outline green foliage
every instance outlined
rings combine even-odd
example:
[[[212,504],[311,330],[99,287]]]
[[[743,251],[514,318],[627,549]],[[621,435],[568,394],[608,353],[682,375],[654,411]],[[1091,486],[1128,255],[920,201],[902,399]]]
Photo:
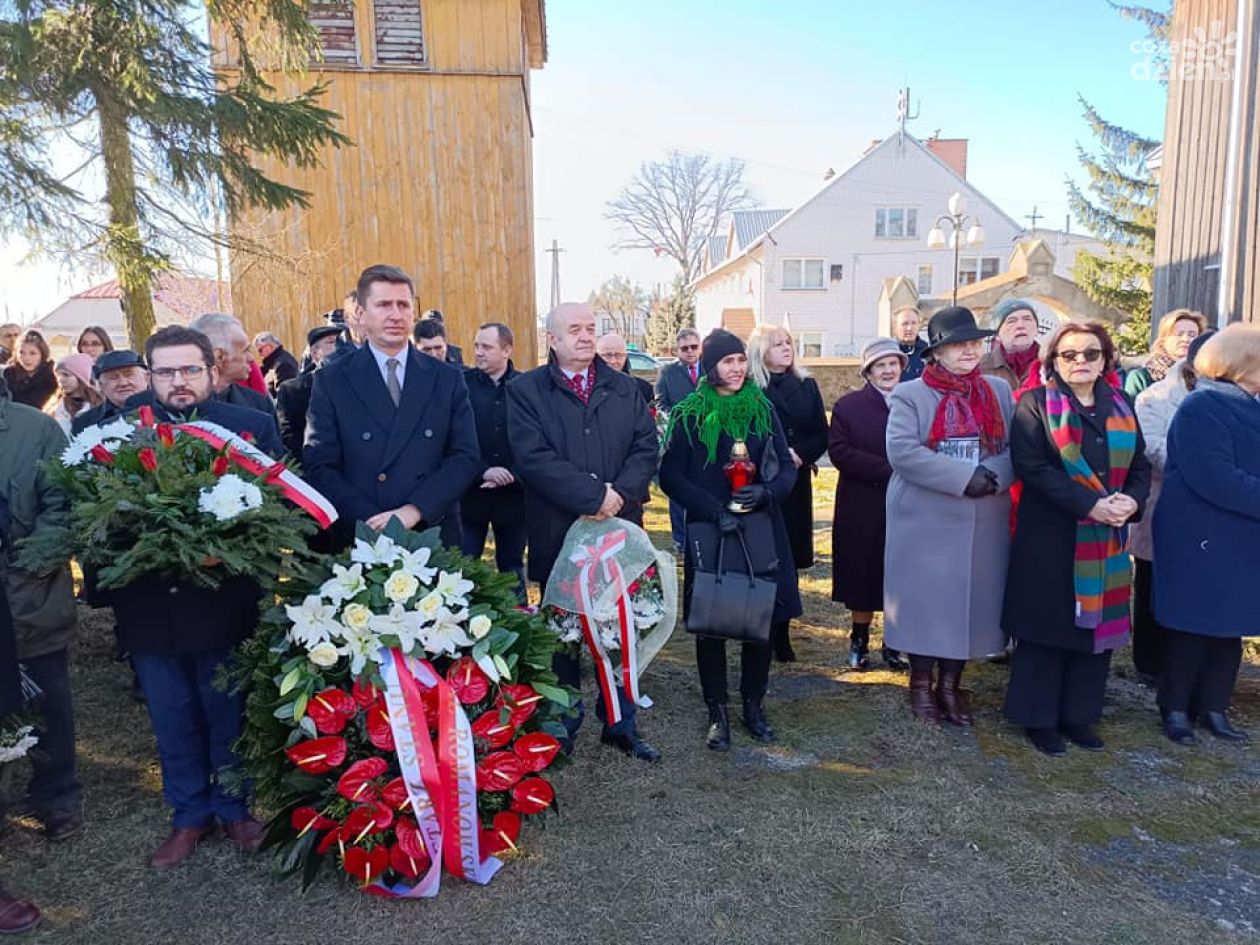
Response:
[[[1153,286],[1153,262],[1158,184],[1144,163],[1147,155],[1160,144],[1107,121],[1082,97],[1084,115],[1099,144],[1095,153],[1078,146],[1078,155],[1088,177],[1087,192],[1068,179],[1069,204],[1075,215],[1108,247],[1105,254],[1078,253],[1072,276],[1092,300],[1128,312],[1131,319],[1117,338],[1124,353],[1137,353],[1148,348]]]
[[[317,40],[302,0],[209,0],[205,7],[179,0],[89,0],[68,4],[51,0],[0,0],[0,235],[20,234],[39,251],[70,257],[81,266],[84,253],[111,261],[131,301],[148,300],[148,283],[156,273],[175,264],[193,241],[248,251],[250,244],[226,237],[220,224],[224,214],[255,206],[273,209],[307,204],[309,194],[257,169],[258,156],[296,167],[313,166],[322,148],[349,143],[334,127],[338,116],[319,104],[326,87],[316,82],[291,95],[280,95],[265,76],[266,69],[292,70],[305,66]],[[203,30],[205,11],[230,36],[237,63],[231,72],[216,72]]]
[[[112,462],[87,461],[67,466],[59,457],[45,463],[46,475],[68,498],[71,510],[65,527],[39,530],[20,545],[16,566],[40,574],[72,557],[95,572],[98,585],[106,589],[123,587],[142,577],[158,575],[214,588],[230,576],[251,576],[267,586],[310,561],[306,539],[317,530],[314,522],[285,501],[278,487],[235,466],[232,473],[258,486],[264,499],[262,505],[223,522],[198,509],[200,493],[220,481],[211,466],[225,454],[192,435],[178,435],[166,446],[155,430],[138,427],[131,441],[115,447]],[[147,468],[142,461],[144,452],[151,452],[154,469]],[[203,562],[208,558],[220,561],[211,567]]]

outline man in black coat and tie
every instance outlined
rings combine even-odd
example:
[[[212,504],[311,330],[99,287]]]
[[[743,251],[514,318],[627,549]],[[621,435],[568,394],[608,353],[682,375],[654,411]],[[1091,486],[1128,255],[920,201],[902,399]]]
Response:
[[[580,517],[601,519],[616,516],[641,526],[642,511],[657,464],[657,430],[633,378],[614,370],[595,355],[595,315],[586,303],[563,303],[547,316],[547,333],[550,352],[548,363],[524,374],[508,385],[508,428],[517,477],[524,483],[529,546],[529,577],[545,587],[569,527]],[[618,690],[622,720],[609,726],[601,694],[596,713],[606,723],[600,740],[646,762],[659,760],[659,753],[637,734],[634,705]],[[553,665],[562,682],[580,689],[579,658],[557,652]],[[574,736],[582,717],[580,711],[569,732]]]
[[[258,356],[262,359],[259,366],[271,396],[274,398],[280,385],[289,380],[296,379],[302,370],[298,361],[284,346],[280,339],[273,332],[265,331],[257,334],[253,341],[253,347]]]
[[[123,645],[130,655],[148,707],[159,750],[165,800],[173,809],[172,832],[151,856],[150,865],[157,870],[171,869],[186,860],[200,843],[221,827],[238,848],[251,853],[260,846],[265,828],[249,815],[248,799],[222,775],[240,768],[234,745],[242,731],[244,703],[242,694],[219,689],[215,679],[237,645],[255,631],[261,592],[254,580],[241,576],[226,578],[216,590],[154,573],[110,592]],[[213,345],[204,334],[181,326],[166,326],[147,339],[145,353],[154,387],[128,401],[128,411],[149,402],[160,420],[179,423],[195,417],[253,437],[256,447],[277,458],[282,449],[272,416],[215,399],[213,392],[217,375]],[[209,558],[202,563],[208,569],[218,565]]]
[[[420,354],[410,344],[414,307],[414,288],[411,278],[397,266],[375,265],[362,272],[357,288],[360,322],[366,341],[361,348],[322,367],[315,375],[308,415],[303,461],[306,478],[335,504],[345,525],[340,539],[349,544],[356,520],[380,531],[395,517],[407,528],[442,527],[443,541],[458,547],[458,501],[482,469],[472,409],[461,370]]]
[[[681,328],[676,337],[676,352],[678,360],[665,366],[661,371],[657,384],[657,408],[666,415],[678,403],[693,392],[698,382],[700,371],[701,337],[694,327]],[[672,538],[676,550],[681,552],[685,541],[685,522],[682,507],[671,499],[669,505]]]
[[[510,327],[493,321],[480,327],[474,341],[474,358],[476,366],[465,371],[480,447],[482,471],[460,502],[463,531],[462,552],[477,559],[483,554],[487,535],[493,528],[496,564],[500,573],[514,573],[518,579],[517,594],[525,602],[524,554],[526,545],[525,505],[523,490],[513,471],[514,461],[508,434],[506,386],[520,375],[512,361],[514,337]]]

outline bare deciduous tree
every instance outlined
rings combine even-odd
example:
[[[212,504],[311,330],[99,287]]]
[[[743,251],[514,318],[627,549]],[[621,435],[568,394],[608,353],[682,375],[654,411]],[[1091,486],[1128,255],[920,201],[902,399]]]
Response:
[[[607,207],[605,216],[625,235],[615,246],[628,249],[648,249],[670,257],[678,263],[686,283],[697,274],[706,239],[717,234],[719,227],[731,212],[752,205],[752,197],[743,179],[744,164],[734,159],[718,162],[705,155],[687,155],[673,150],[665,158],[643,164],[633,179]]]

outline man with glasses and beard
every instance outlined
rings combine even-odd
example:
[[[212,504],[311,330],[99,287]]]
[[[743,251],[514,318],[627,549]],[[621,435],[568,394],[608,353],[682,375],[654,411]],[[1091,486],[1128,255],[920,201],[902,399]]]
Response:
[[[149,859],[154,870],[169,870],[186,860],[200,843],[221,828],[240,850],[253,853],[262,842],[264,827],[250,816],[247,797],[235,791],[224,774],[240,768],[234,745],[243,728],[243,695],[219,689],[215,679],[237,645],[255,631],[261,590],[255,581],[243,576],[226,577],[216,590],[154,574],[111,592],[123,646],[129,651],[146,700],[158,746],[165,800],[173,809],[172,831]],[[271,415],[229,404],[213,397],[218,375],[213,344],[204,334],[181,326],[167,326],[148,338],[145,352],[152,378],[152,392],[131,398],[128,409],[149,401],[159,419],[180,424],[194,417],[252,437],[257,447],[275,458],[284,452]],[[206,558],[201,564],[209,571],[220,563]]]

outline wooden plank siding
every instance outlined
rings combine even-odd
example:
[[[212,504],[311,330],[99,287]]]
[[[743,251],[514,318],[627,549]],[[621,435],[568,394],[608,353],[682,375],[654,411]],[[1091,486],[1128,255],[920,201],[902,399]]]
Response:
[[[540,6],[537,0],[381,0],[392,25],[400,8],[410,3],[421,29],[420,62],[383,61],[402,47],[382,45],[372,0],[360,0],[354,5],[359,65],[323,64],[322,76],[330,85],[324,105],[342,115],[341,127],[355,145],[326,153],[318,168],[262,167],[311,193],[311,207],[276,213],[249,212],[232,221],[236,234],[263,242],[277,259],[233,254],[231,268],[235,306],[249,333],[271,329],[296,351],[321,313],[337,305],[365,266],[382,261],[402,266],[416,281],[417,309],[442,309],[451,340],[468,349],[479,324],[492,319],[510,324],[517,337],[516,361],[532,365],[536,356],[531,127],[525,88],[530,56],[523,6]],[[293,93],[310,84],[312,77],[270,76],[281,93]]]
[[[1243,83],[1243,108],[1239,124],[1237,188],[1235,194],[1233,224],[1239,236],[1224,300],[1229,320],[1260,318],[1260,259],[1257,255],[1260,190],[1260,147],[1256,139],[1257,105],[1257,24],[1253,16],[1251,54],[1229,78],[1205,74],[1179,75],[1175,67],[1169,81],[1155,248],[1154,321],[1171,309],[1183,307],[1201,311],[1214,321],[1220,304],[1222,249],[1231,112],[1235,83]],[[1170,39],[1179,44],[1201,35],[1213,35],[1213,23],[1226,34],[1238,28],[1236,0],[1176,0]],[[1223,63],[1233,70],[1233,60]]]

